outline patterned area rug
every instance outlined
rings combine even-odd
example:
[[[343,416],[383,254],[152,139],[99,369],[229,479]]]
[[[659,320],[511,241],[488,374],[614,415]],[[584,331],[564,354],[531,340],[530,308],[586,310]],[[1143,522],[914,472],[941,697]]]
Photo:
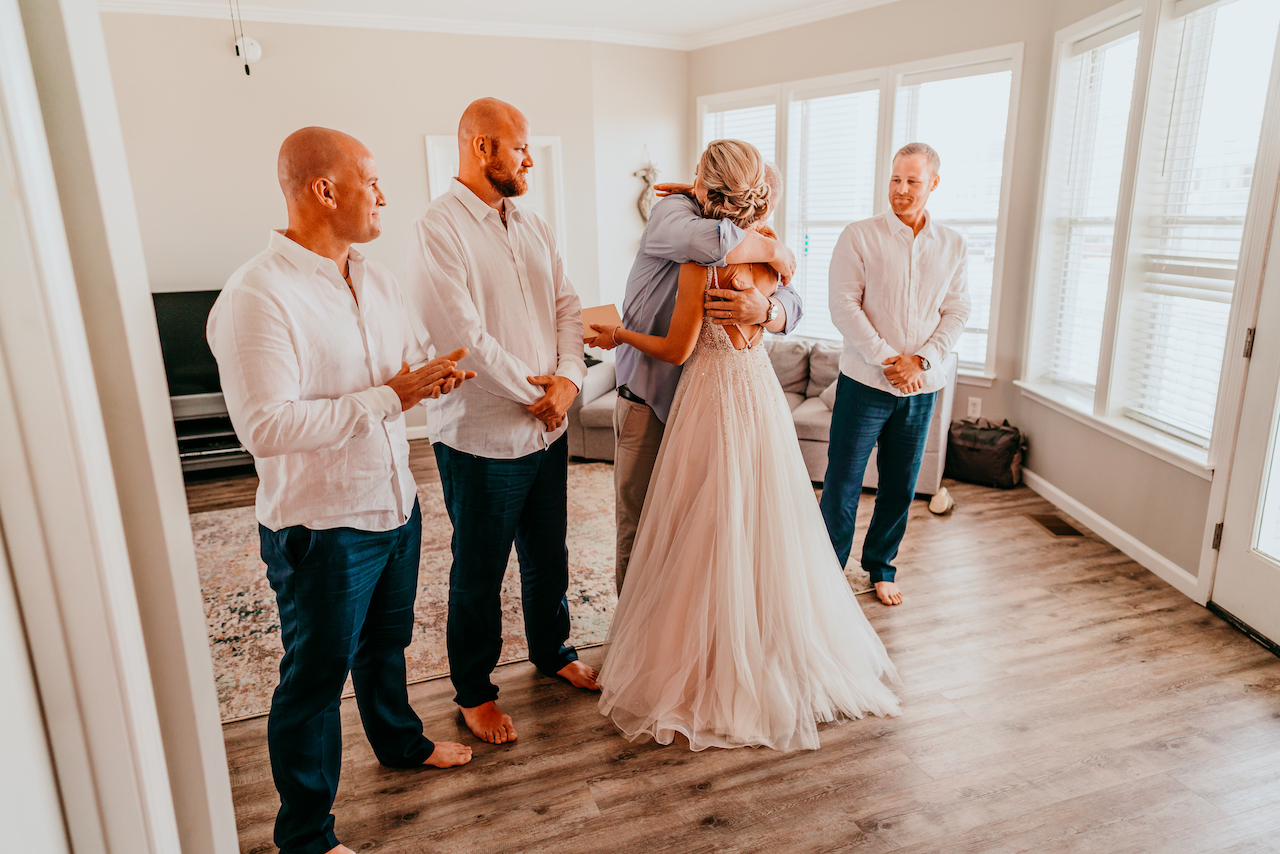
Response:
[[[278,665],[282,654],[277,608],[259,554],[257,526],[252,507],[193,514],[191,519],[221,714],[224,722],[266,713],[278,678]],[[604,642],[615,606],[613,466],[607,463],[570,464],[568,489],[571,643],[580,647]],[[423,519],[423,542],[413,641],[406,652],[409,681],[419,681],[448,674],[445,632],[451,532],[439,483],[418,486]],[[527,656],[521,610],[518,571],[513,553],[502,590],[503,638],[502,663],[521,660]],[[865,592],[871,585],[852,559],[846,573],[855,592]]]

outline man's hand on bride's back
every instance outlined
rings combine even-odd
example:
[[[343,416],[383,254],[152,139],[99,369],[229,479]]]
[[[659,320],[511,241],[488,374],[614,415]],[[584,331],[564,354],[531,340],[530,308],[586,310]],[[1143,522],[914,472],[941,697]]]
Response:
[[[660,199],[670,195],[684,195],[692,197],[693,189],[693,185],[673,182],[665,182],[654,185],[654,189],[656,194]]]

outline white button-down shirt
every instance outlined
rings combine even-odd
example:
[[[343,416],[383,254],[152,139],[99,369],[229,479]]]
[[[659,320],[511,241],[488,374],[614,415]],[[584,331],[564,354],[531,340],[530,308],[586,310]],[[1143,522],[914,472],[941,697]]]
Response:
[[[552,433],[524,407],[541,399],[545,390],[528,382],[529,376],[558,375],[581,387],[585,374],[580,301],[566,275],[553,232],[542,218],[504,198],[506,226],[500,214],[455,178],[446,194],[434,200],[414,224],[408,249],[406,296],[413,314],[438,354],[466,346],[471,351],[459,366],[478,375],[448,395],[426,403],[430,439],[466,453],[494,459],[514,459],[545,448],[565,433],[565,424]]]
[[[930,215],[917,235],[891,211],[847,226],[838,239],[830,264],[829,299],[832,320],[845,339],[839,365],[841,373],[862,384],[900,396],[906,396],[885,378],[883,361],[895,355],[920,355],[932,365],[923,375],[923,386],[917,393],[937,391],[947,380],[940,366],[962,334],[971,306],[967,291],[966,248],[963,238],[954,230],[935,223]]]
[[[351,249],[349,271],[359,301],[358,306],[334,262],[307,249],[278,232],[271,233],[268,248],[232,274],[210,312],[206,335],[218,365],[225,402],[238,437],[253,456],[260,480],[256,498],[256,519],[273,532],[295,524],[314,529],[349,527],[367,531],[389,531],[406,523],[417,491],[408,464],[408,448],[400,400],[384,383],[399,371],[403,360],[418,365],[427,360],[411,329],[398,285],[390,272]]]

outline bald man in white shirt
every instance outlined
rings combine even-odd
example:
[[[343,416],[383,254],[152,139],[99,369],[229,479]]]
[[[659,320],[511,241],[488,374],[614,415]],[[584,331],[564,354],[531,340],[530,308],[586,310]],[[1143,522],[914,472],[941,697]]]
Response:
[[[833,251],[829,279],[829,300],[832,320],[844,337],[821,505],[832,544],[842,565],[849,557],[864,473],[871,451],[877,447],[878,478],[874,513],[864,541],[861,565],[869,574],[881,603],[898,606],[903,600],[893,563],[904,535],[937,392],[947,380],[940,366],[961,337],[969,312],[965,240],[955,231],[934,222],[925,207],[939,181],[940,160],[935,150],[923,143],[910,143],[895,154],[890,181],[890,212],[845,227]]]
[[[352,854],[335,836],[332,810],[341,766],[340,695],[350,672],[362,722],[378,761],[390,767],[455,766],[470,761],[470,747],[425,739],[421,720],[408,703],[404,651],[411,640],[421,541],[421,520],[402,413],[422,400],[452,392],[473,374],[456,369],[465,349],[429,361],[410,328],[399,288],[389,272],[351,247],[380,235],[380,208],[385,205],[373,157],[358,140],[339,132],[313,126],[290,134],[279,151],[278,177],[288,205],[288,229],[271,233],[268,247],[231,276],[211,310],[206,334],[217,363],[227,408],[238,438],[252,454],[260,478],[256,502],[262,556],[278,605],[284,654],[267,724],[272,773],[281,801],[273,837],[282,854]]]
[[[468,363],[479,376],[460,390],[428,406],[428,426],[453,527],[447,644],[456,701],[470,730],[480,739],[498,745],[517,739],[515,724],[497,705],[498,689],[490,679],[502,648],[500,589],[513,544],[519,557],[524,623],[530,660],[544,675],[562,677],[578,688],[597,690],[596,671],[577,660],[576,651],[568,645],[567,466],[566,414],[585,377],[580,301],[567,277],[554,233],[543,219],[512,201],[527,190],[529,122],[515,106],[487,97],[468,106],[459,123],[460,174],[414,225],[409,244],[407,296],[417,319],[440,349],[469,348]]]

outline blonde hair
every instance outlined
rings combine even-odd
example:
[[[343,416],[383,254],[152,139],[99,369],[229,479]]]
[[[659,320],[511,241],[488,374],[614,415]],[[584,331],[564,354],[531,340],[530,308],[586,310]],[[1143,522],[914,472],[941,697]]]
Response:
[[[924,156],[933,175],[938,176],[940,168],[940,157],[934,148],[924,142],[912,142],[900,148],[894,156],[893,161],[905,156]]]
[[[699,166],[699,175],[708,197],[703,207],[705,216],[716,219],[728,219],[740,227],[747,228],[767,215],[772,192],[765,175],[765,164],[758,150],[750,144],[741,140],[724,139],[711,142],[703,153]]]

